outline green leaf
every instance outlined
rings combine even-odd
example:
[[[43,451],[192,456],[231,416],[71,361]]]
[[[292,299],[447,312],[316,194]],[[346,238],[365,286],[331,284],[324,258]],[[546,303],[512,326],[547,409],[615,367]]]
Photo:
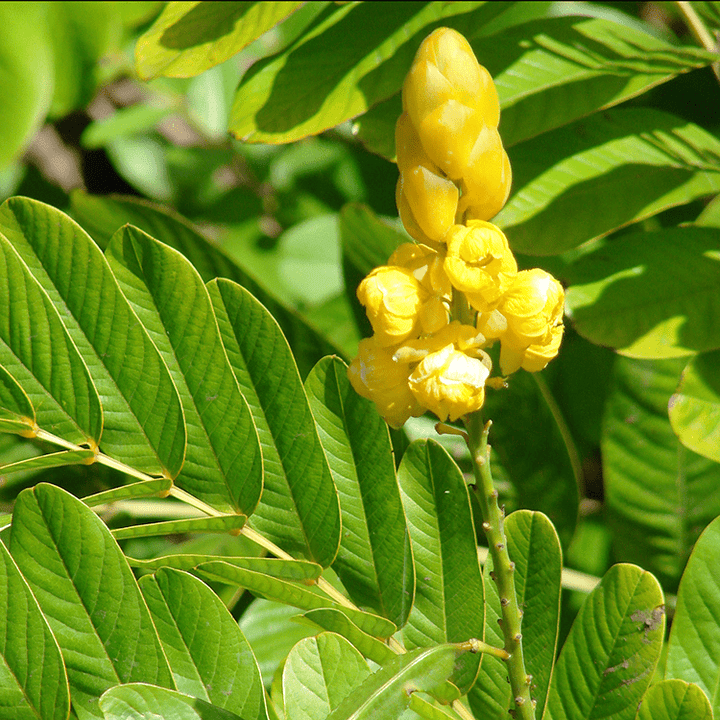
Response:
[[[238,386],[224,349],[210,299],[202,279],[184,256],[137,229],[127,225],[116,233],[106,251],[110,266],[129,301],[165,360],[181,397],[187,429],[187,446],[185,464],[175,483],[204,502],[225,512],[232,511],[250,515],[258,504],[262,489],[262,454],[251,412]]]
[[[20,385],[33,407],[37,407],[36,421],[44,430],[75,444],[98,444],[102,431],[103,415],[97,390],[91,378],[86,365],[69,335],[55,307],[4,236],[0,235],[0,313],[0,359],[6,371],[3,402],[10,405],[9,411],[28,409],[13,384],[12,379]]]
[[[251,649],[236,622],[217,595],[200,580],[184,572],[167,568],[141,578],[140,585],[168,659],[178,690],[235,713],[247,720],[266,719],[264,695],[261,677]]]
[[[720,570],[718,560],[720,556],[720,519],[715,519],[707,528],[697,542],[688,563],[680,585],[675,615],[673,621],[666,667],[666,677],[697,683],[709,698],[715,715],[720,715],[720,625],[717,620],[720,615]]]
[[[327,568],[336,556],[340,540],[340,513],[338,496],[291,351],[276,322],[266,309],[242,287],[230,281],[219,279],[209,283],[209,292],[217,316],[221,334],[232,368],[254,416],[265,457],[265,492],[261,503],[249,524],[293,556],[299,554]]]
[[[720,388],[718,382],[720,363],[720,350],[696,355],[688,364],[684,370],[677,390],[670,399],[669,408],[669,416],[673,430],[685,447],[716,462],[720,462]]]
[[[413,692],[410,697],[408,706],[410,710],[414,711],[419,716],[428,720],[458,720],[459,716],[450,710],[434,705],[426,700],[418,692]],[[401,717],[405,718],[405,714]]]
[[[522,626],[523,650],[527,671],[533,678],[532,698],[537,701],[535,717],[542,717],[548,694],[557,645],[560,604],[562,554],[557,533],[548,518],[541,513],[522,510],[510,514],[504,523],[510,557],[515,564],[515,584],[519,607],[523,609]],[[514,706],[509,685],[507,666],[502,660],[489,655],[483,659],[477,681],[469,693],[470,705],[476,717],[486,720],[505,720],[509,709]],[[494,566],[489,556],[483,570],[487,599],[485,625],[485,642],[498,647],[505,647],[505,640],[498,623],[502,615],[497,586],[490,576]]]
[[[394,658],[396,654],[384,643],[360,629],[343,611],[331,608],[319,608],[305,612],[302,616],[298,616],[294,619],[299,622],[306,622],[311,625],[338,634],[345,638],[364,655],[378,664],[382,665]]]
[[[695,684],[673,679],[674,680],[664,680],[652,686],[643,697],[637,716],[637,720],[713,720],[713,713],[705,693]]]
[[[91,464],[94,462],[96,455],[94,450],[86,449],[64,451],[42,455],[6,465],[0,466],[0,470],[5,474],[30,470],[60,467],[65,467],[78,464]]]
[[[302,377],[306,376],[315,363],[324,356],[338,352],[336,348],[321,336],[318,332],[266,290],[218,248],[204,237],[186,220],[175,213],[143,200],[121,197],[100,197],[74,192],[71,199],[74,213],[103,248],[117,229],[126,223],[130,223],[177,250],[187,257],[206,283],[215,277],[223,277],[234,281],[246,288],[268,309],[280,325],[291,346]]]
[[[116,540],[140,537],[164,536],[178,533],[203,532],[215,532],[236,534],[244,525],[247,519],[238,515],[228,515],[226,516],[193,518],[137,525],[116,529],[111,531]],[[83,502],[88,502],[86,497]]]
[[[148,720],[148,718],[172,718],[172,720],[249,720],[197,698],[159,687],[139,683],[112,687],[100,699],[100,707],[103,713],[104,720]]]
[[[53,61],[47,17],[48,7],[41,3],[26,4],[18,2],[0,4],[0,93],[6,100],[0,110],[0,167],[5,168],[12,159],[20,154],[42,122],[50,106],[53,84]]]
[[[333,567],[356,605],[369,608],[400,626],[405,624],[412,605],[415,579],[409,535],[397,484],[391,443],[387,426],[377,413],[373,403],[357,395],[347,378],[347,367],[339,358],[324,358],[311,372],[306,381],[305,387],[340,498],[343,530],[339,552]]]
[[[316,580],[322,572],[322,568],[318,565],[304,561],[256,557],[220,556],[178,553],[147,560],[128,558],[128,562],[133,566],[149,569],[157,569],[167,567],[182,570],[189,570],[211,562],[221,562],[273,578],[295,582],[304,583]]]
[[[374,720],[378,718],[396,718],[406,708],[409,701],[408,689],[419,690],[432,690],[448,679],[453,671],[459,651],[457,646],[445,644],[426,649],[420,649],[401,655],[370,676],[328,716],[326,720]]]
[[[0,421],[13,421],[18,423],[23,427],[25,432],[34,430],[36,417],[34,408],[27,394],[18,382],[4,367],[0,364]]]
[[[285,701],[285,712],[288,720],[315,720],[327,716],[354,690],[371,674],[370,668],[360,653],[347,640],[336,634],[327,632],[300,641],[289,654],[283,672],[283,694]]]
[[[720,191],[720,141],[699,127],[672,115],[648,108],[610,110],[576,122],[571,126],[550,132],[513,148],[512,159],[514,194],[494,221],[506,232],[515,251],[535,255],[556,254],[667,209]]]
[[[697,455],[680,444],[669,423],[667,411],[668,402],[677,385],[683,365],[682,359],[659,361],[639,361],[617,358],[612,386],[606,405],[602,445],[606,509],[614,539],[614,555],[621,560],[641,563],[672,588],[679,579],[692,546],[701,530],[720,513],[720,465]]]
[[[607,345],[630,357],[643,358],[677,357],[720,347],[720,255],[716,230],[707,228],[682,227],[627,235],[605,243],[582,257],[567,269],[570,286],[566,295],[567,310],[578,332],[596,344]]]
[[[493,422],[490,438],[493,453],[491,460],[499,459],[503,470],[517,492],[517,507],[541,511],[551,519],[565,548],[570,542],[576,525],[579,499],[578,490],[581,479],[580,463],[575,446],[562,413],[548,387],[543,373],[522,373],[514,374],[509,380],[507,388],[488,393],[483,414]]]
[[[549,720],[584,720],[600,716],[621,720],[632,720],[642,697],[651,679],[660,654],[665,624],[664,601],[661,588],[652,575],[633,565],[615,565],[607,573],[600,584],[585,600],[562,650],[553,675],[545,716]]]
[[[237,92],[230,122],[230,130],[238,138],[249,142],[286,143],[325,130],[363,113],[374,104],[398,92],[420,42],[436,27],[448,25],[467,33],[501,11],[491,3],[481,4],[475,2],[449,5],[431,3],[423,4],[392,3],[382,7],[362,3],[328,7],[293,45],[274,57],[259,62],[244,77]],[[326,72],[318,73],[317,67],[324,67]]]
[[[0,207],[0,229],[9,240],[55,305],[70,336],[87,364],[104,409],[104,426],[101,450],[112,457],[146,473],[176,477],[182,465],[185,451],[185,429],[179,397],[165,363],[120,290],[103,255],[87,234],[73,221],[61,212],[47,205],[25,198],[12,198]]]
[[[297,2],[238,2],[228,3],[206,2],[170,2],[152,26],[138,41],[136,48],[137,71],[142,79],[149,80],[160,75],[171,77],[193,77],[227,60],[295,11],[303,3]]]
[[[405,451],[398,473],[398,480],[409,529],[417,579],[415,601],[402,635],[407,648],[425,647],[444,642],[462,642],[472,638],[484,638],[484,602],[483,581],[477,556],[475,530],[468,492],[462,473],[443,447],[431,440],[418,440]],[[477,674],[481,656],[468,654],[461,658],[452,679],[464,694],[472,686]]]
[[[107,528],[89,508],[62,489],[41,483],[34,488],[22,491],[16,501],[13,518],[10,551],[29,585],[62,651],[74,704],[88,717],[100,717],[96,699],[107,689],[119,683],[148,682],[173,687],[173,679],[142,595],[122,553]]]
[[[397,629],[391,622],[376,615],[340,606],[323,594],[305,585],[298,584],[234,565],[225,560],[204,563],[197,567],[197,573],[209,579],[246,588],[256,595],[306,610],[321,608],[339,608],[359,627],[368,634],[385,639],[393,635]]]
[[[95,507],[120,500],[136,498],[145,498],[153,496],[166,497],[173,485],[171,478],[155,478],[150,480],[145,480],[114,488],[99,492],[82,498],[83,502],[90,507]]]
[[[65,720],[68,716],[70,701],[67,677],[58,645],[53,636],[32,593],[4,544],[0,541],[0,683],[3,713],[13,720]]]
[[[677,75],[713,62],[713,56],[700,48],[674,46],[637,26],[607,18],[589,17],[588,16],[539,18],[487,36],[480,25],[477,39],[469,37],[479,61],[486,66],[494,78],[501,104],[501,135],[506,148],[641,94]]]

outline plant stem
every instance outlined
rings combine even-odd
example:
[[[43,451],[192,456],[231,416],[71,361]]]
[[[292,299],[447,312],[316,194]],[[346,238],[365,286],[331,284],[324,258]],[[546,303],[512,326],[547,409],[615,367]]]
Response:
[[[720,44],[712,35],[705,25],[702,19],[697,13],[690,2],[678,1],[675,4],[683,17],[691,33],[702,47],[711,52],[718,53]],[[711,67],[719,83],[720,81],[720,62],[713,62]]]
[[[489,545],[489,550],[493,560],[493,570],[491,576],[498,586],[502,616],[500,623],[505,640],[505,649],[509,655],[507,662],[508,674],[515,706],[514,717],[523,720],[535,720],[535,709],[530,690],[532,679],[526,672],[524,660],[521,627],[522,614],[518,605],[514,576],[515,567],[509,556],[504,528],[504,512],[500,510],[497,500],[498,494],[493,484],[490,463],[490,448],[487,442],[490,423],[484,425],[479,412],[468,415],[465,422],[469,438],[469,447],[473,458],[476,492],[483,516],[483,526]]]

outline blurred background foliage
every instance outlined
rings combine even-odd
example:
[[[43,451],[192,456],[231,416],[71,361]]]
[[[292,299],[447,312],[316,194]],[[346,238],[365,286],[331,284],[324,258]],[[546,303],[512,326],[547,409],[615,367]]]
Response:
[[[498,219],[525,268],[540,265],[571,285],[589,282],[606,246],[632,232],[654,233],[689,225],[710,227],[707,244],[718,249],[720,170],[720,89],[717,72],[678,2],[582,3],[203,3],[113,2],[0,3],[0,194],[29,196],[73,215],[101,246],[118,227],[129,221],[164,239],[158,228],[198,232],[208,241],[207,264],[243,282],[274,312],[290,341],[304,377],[319,356],[332,351],[349,361],[368,328],[353,293],[361,277],[406,239],[395,209],[394,123],[400,111],[399,86],[420,40],[435,26],[448,24],[469,36],[479,60],[497,77],[503,111],[500,127],[515,174],[515,192]],[[558,358],[538,379],[517,375],[506,392],[489,397],[502,499],[509,510],[522,506],[545,511],[557,525],[569,567],[600,577],[614,561],[630,560],[656,573],[668,592],[674,592],[697,534],[720,512],[720,467],[711,450],[697,455],[679,442],[668,417],[668,404],[693,353],[720,347],[719,341],[678,353],[616,353],[636,340],[607,338],[577,311]],[[302,630],[282,635],[289,609],[237,596],[218,586],[249,638],[267,644],[258,654],[266,681]],[[8,511],[21,488],[46,479],[81,495],[120,483],[112,470],[98,466],[0,476],[0,498]],[[136,540],[130,554],[141,559],[174,551],[245,554],[250,550],[213,537]],[[583,72],[547,65],[539,79],[539,102],[513,88],[510,68],[535,47],[556,52],[555,62],[575,63]],[[117,520],[126,523],[173,512],[173,503],[117,506]],[[40,451],[10,435],[1,435],[0,466]],[[432,434],[433,421],[422,417],[393,437],[398,461],[409,439]],[[697,2],[690,8],[713,38],[720,27],[719,3]],[[554,191],[546,199],[532,183],[553,169]],[[462,467],[469,469],[460,444],[444,440]],[[568,591],[565,607],[575,609],[579,599]],[[613,308],[601,310],[613,322]]]

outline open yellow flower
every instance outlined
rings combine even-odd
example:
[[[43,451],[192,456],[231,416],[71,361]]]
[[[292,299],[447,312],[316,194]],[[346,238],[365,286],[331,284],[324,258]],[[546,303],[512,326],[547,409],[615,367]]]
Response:
[[[447,237],[447,254],[444,264],[445,270],[453,286],[465,294],[469,302],[476,310],[483,312],[496,302],[510,286],[517,272],[517,264],[504,235],[496,226],[486,222],[476,220],[464,225],[454,225]]]
[[[485,383],[491,370],[481,360],[470,357],[463,352],[456,350],[454,344],[450,343],[438,351],[428,354],[417,366],[409,377],[409,387],[420,405],[429,409],[443,421],[449,418],[453,421],[466,414],[480,409],[484,403],[485,393]]]
[[[559,282],[548,273],[540,269],[534,269],[519,272],[497,309],[507,320],[507,330],[500,336],[501,347],[500,366],[504,375],[510,374],[521,367],[531,372],[542,370],[553,357],[557,354],[563,333],[562,319],[564,307],[564,291]]]
[[[412,416],[419,416],[425,412],[425,408],[421,406],[409,388],[408,379],[410,372],[409,365],[393,361],[393,348],[382,347],[375,336],[360,341],[358,355],[352,362],[348,369],[348,378],[358,394],[374,402],[380,414],[391,427],[399,428]]]
[[[380,344],[384,346],[395,345],[412,336],[420,335],[420,319],[419,314],[422,306],[429,298],[429,294],[415,278],[410,270],[401,267],[381,266],[372,271],[360,284],[357,291],[357,296],[361,304],[365,306],[367,315]]]

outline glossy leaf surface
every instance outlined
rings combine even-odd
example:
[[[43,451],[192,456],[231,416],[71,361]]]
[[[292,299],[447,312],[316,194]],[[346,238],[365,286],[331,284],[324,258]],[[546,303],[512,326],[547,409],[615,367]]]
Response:
[[[706,695],[697,685],[679,680],[664,680],[651,687],[643,698],[637,716],[637,720],[713,720],[713,713]]]

